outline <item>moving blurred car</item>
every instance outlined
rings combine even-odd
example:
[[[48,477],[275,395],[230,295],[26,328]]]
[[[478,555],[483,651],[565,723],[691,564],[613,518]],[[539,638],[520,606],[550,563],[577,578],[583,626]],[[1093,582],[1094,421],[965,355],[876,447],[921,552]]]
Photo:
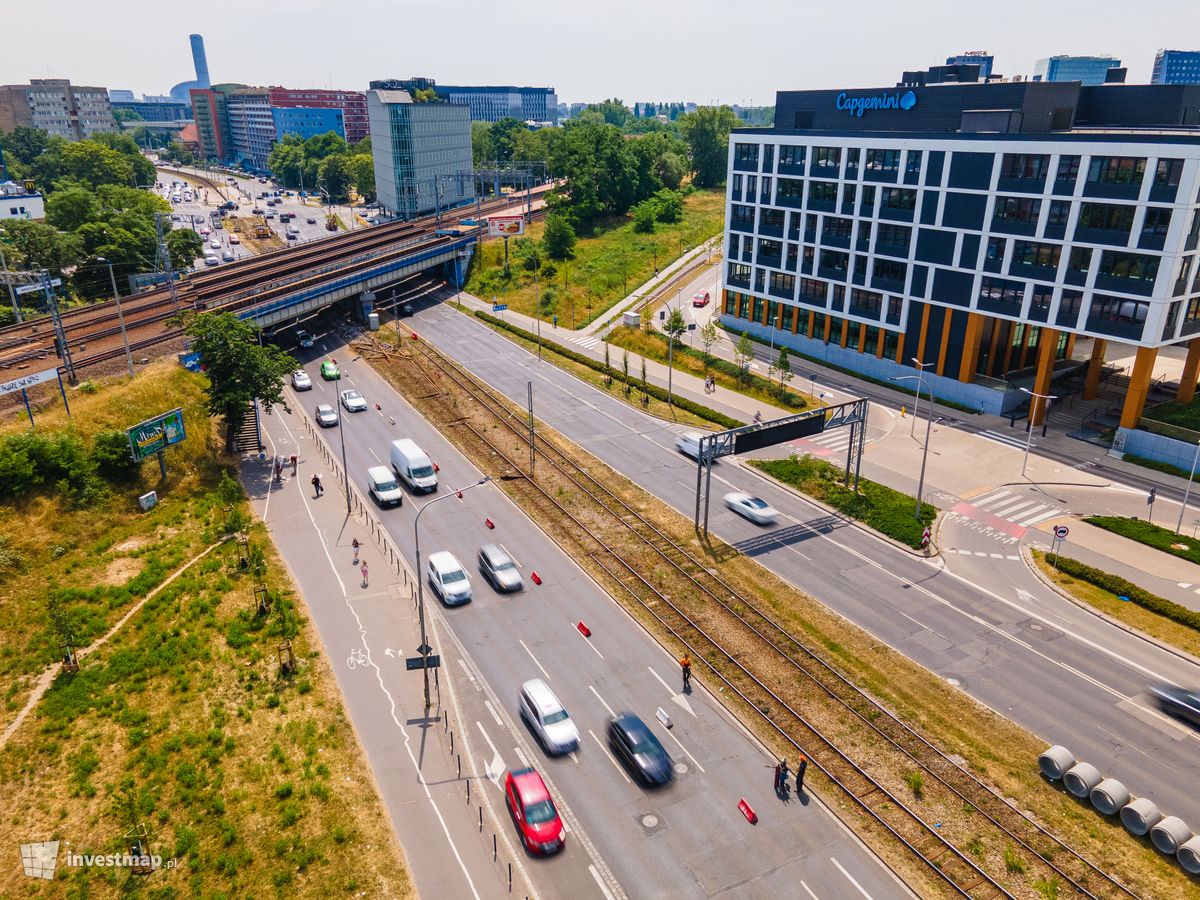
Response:
[[[240,237],[236,234],[231,234],[229,238],[230,243],[235,245],[240,244]]]
[[[316,407],[315,414],[316,420],[321,427],[333,427],[338,425],[338,415],[336,410],[329,404],[321,404]]]
[[[204,257],[204,261],[206,266],[216,266],[220,264],[218,257],[214,254],[209,253]]]
[[[779,512],[760,498],[752,496],[744,492],[731,492],[724,495],[724,502],[731,510],[757,524],[766,525],[775,523]]]
[[[304,370],[298,369],[293,372],[291,376],[291,381],[293,388],[297,391],[312,390],[312,383],[310,378]]]
[[[703,435],[697,432],[689,432],[677,437],[675,441],[675,448],[680,452],[694,459],[699,459],[700,453],[700,442]]]
[[[565,841],[565,829],[541,776],[533,768],[522,768],[508,773],[505,780],[505,793],[507,806],[516,823],[525,847],[532,853],[551,853],[561,850]]]
[[[434,591],[446,606],[453,606],[468,603],[472,598],[472,591],[468,575],[453,553],[446,551],[439,551],[430,555],[427,574],[429,582]]]
[[[580,738],[579,732],[562,704],[542,679],[533,679],[522,684],[519,701],[520,714],[530,726],[545,750],[552,755],[570,752],[579,746]]]
[[[236,260],[236,256],[232,251],[227,249],[222,255],[222,260],[225,262],[232,262]]]
[[[639,717],[630,713],[624,713],[610,720],[608,731],[609,744],[614,753],[636,778],[651,786],[668,784],[673,777],[673,762],[656,737]]]
[[[357,390],[349,389],[341,392],[340,399],[342,406],[348,411],[353,412],[366,411],[368,407],[367,402]]]
[[[320,370],[320,374],[324,380],[336,380],[340,379],[340,371],[335,363],[331,360],[326,360],[321,363]]]
[[[306,223],[314,226],[317,222],[316,218],[312,217],[306,217]]]
[[[514,560],[497,544],[489,543],[481,547],[478,554],[478,564],[480,571],[498,592],[517,591],[523,589],[523,580]]]
[[[1169,715],[1185,720],[1195,726],[1200,726],[1200,692],[1187,690],[1174,685],[1163,683],[1158,683],[1150,686],[1149,690],[1161,710]]]
[[[705,307],[710,301],[710,295],[708,291],[701,291],[692,297],[692,307]]]

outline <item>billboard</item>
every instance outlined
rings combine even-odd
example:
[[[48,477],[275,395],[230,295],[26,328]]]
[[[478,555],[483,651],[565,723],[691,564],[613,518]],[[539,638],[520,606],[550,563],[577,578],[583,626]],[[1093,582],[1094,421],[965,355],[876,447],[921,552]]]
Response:
[[[524,234],[524,216],[496,216],[488,217],[488,236],[493,237],[512,237]]]
[[[23,390],[41,383],[53,380],[58,377],[58,368],[51,368],[40,372],[19,377],[6,382],[0,383],[0,395]]]
[[[129,443],[134,460],[139,462],[169,446],[182,442],[186,437],[181,407],[138,424],[128,430]]]

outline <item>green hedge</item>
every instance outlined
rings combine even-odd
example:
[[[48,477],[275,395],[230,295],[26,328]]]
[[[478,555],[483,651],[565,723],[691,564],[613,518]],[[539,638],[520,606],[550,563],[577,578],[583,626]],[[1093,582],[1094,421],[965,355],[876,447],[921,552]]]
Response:
[[[1124,579],[1075,560],[1047,553],[1044,558],[1052,566],[1056,566],[1059,572],[1089,583],[1118,597],[1123,596],[1136,605],[1185,626],[1200,630],[1200,613],[1169,600],[1155,595]]]
[[[751,460],[750,464],[777,479],[833,507],[844,514],[865,524],[883,534],[916,549],[920,549],[923,529],[931,524],[939,511],[931,505],[922,503],[920,520],[915,517],[916,498],[864,478],[859,479],[860,494],[843,486],[844,470],[825,461],[809,456],[800,457],[793,455],[785,459],[765,460]]]
[[[631,376],[627,378],[623,372],[580,353],[568,349],[546,338],[539,338],[534,334],[477,309],[474,315],[492,326],[503,329],[525,340],[541,345],[545,349],[621,382],[636,388],[663,402],[667,402],[668,396],[666,389],[642,381]],[[703,405],[674,394],[670,401],[677,407],[724,428],[731,429],[747,424]]]
[[[1090,516],[1083,519],[1087,523],[1120,535],[1190,562],[1200,564],[1200,543],[1183,538],[1169,529],[1156,525],[1144,520],[1113,516]],[[1187,550],[1175,549],[1174,544],[1182,544],[1187,546]]]
[[[1185,479],[1189,478],[1189,472],[1172,464],[1135,455],[1131,453],[1125,453],[1122,460],[1150,469],[1178,476]]]

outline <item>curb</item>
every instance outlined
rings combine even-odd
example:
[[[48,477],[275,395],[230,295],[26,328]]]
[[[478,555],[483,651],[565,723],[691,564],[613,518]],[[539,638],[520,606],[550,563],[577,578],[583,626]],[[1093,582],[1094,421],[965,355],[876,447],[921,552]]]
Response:
[[[1020,557],[1033,576],[1045,586],[1082,610],[1131,635],[1145,641],[1170,654],[1188,663],[1200,666],[1200,658],[1194,656],[1117,619],[1076,598],[1046,577],[1032,559],[1032,549],[1024,544],[1020,544]]]

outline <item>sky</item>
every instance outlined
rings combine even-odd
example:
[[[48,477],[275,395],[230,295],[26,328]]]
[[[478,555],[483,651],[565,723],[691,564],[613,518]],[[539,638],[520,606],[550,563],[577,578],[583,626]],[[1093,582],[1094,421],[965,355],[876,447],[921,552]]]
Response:
[[[1200,48],[1195,0],[1139,0],[1134,14],[1128,0],[1011,0],[970,4],[957,0],[862,1],[851,5],[785,0],[427,0],[258,0],[242,3],[48,0],[20,3],[9,0],[0,18],[8,38],[0,58],[0,83],[21,83],[37,77],[66,77],[75,83],[156,94],[194,76],[187,35],[203,34],[213,82],[365,89],[370,79],[421,75],[446,84],[511,84],[555,87],[560,101],[637,100],[771,105],[776,90],[894,85],[903,71],[942,64],[948,55],[979,48],[993,51],[999,74],[1031,74],[1037,59],[1054,54],[1110,54],[1124,61],[1132,84],[1148,81],[1155,51],[1183,34],[1186,49]]]

